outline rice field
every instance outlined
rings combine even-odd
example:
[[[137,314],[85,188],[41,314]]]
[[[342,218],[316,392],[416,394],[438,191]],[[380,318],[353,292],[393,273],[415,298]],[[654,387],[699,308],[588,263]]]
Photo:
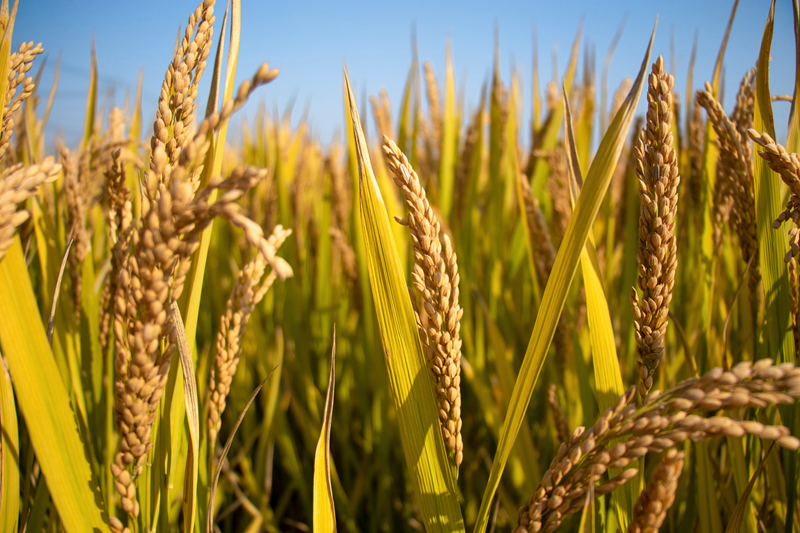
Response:
[[[17,5],[0,5],[0,94],[6,94],[0,129],[0,532],[310,531],[637,532],[790,532],[799,527],[800,369],[795,367],[800,339],[800,128],[798,68],[793,95],[772,94],[769,79],[775,1],[751,27],[764,35],[754,68],[742,73],[732,109],[722,108],[720,77],[736,3],[719,49],[692,52],[718,55],[712,76],[670,70],[669,53],[640,42],[641,68],[617,87],[597,87],[593,73],[577,64],[583,37],[578,30],[560,85],[533,74],[533,93],[524,95],[517,74],[502,80],[497,58],[475,109],[463,106],[449,48],[444,73],[415,53],[398,108],[384,90],[358,106],[345,68],[341,79],[343,139],[324,145],[277,111],[234,122],[244,105],[281,82],[279,66],[265,63],[255,72],[236,72],[241,3],[223,6],[204,0],[189,15],[173,51],[166,50],[156,116],[143,116],[141,87],[124,108],[98,106],[96,62],[92,63],[83,134],[79,144],[46,151],[45,129],[58,87],[38,84],[41,43],[11,47]],[[772,105],[791,105],[787,138],[777,142]],[[198,93],[201,77],[211,78],[211,94]],[[525,101],[534,109],[530,123],[520,118]],[[800,7],[793,1],[794,29],[800,28]]]

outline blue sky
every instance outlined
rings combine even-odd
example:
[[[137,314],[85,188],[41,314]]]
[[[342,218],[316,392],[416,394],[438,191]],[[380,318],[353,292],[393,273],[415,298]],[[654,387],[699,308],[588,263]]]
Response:
[[[293,100],[295,121],[308,106],[312,134],[326,145],[343,128],[342,66],[346,64],[359,100],[386,87],[396,115],[411,59],[411,30],[415,27],[420,60],[431,60],[441,82],[443,76],[446,44],[451,43],[458,87],[464,86],[466,107],[471,111],[477,104],[481,85],[491,71],[495,25],[499,30],[501,74],[508,84],[512,66],[520,73],[525,98],[524,121],[529,121],[533,35],[538,43],[541,82],[551,79],[553,51],[557,54],[559,79],[563,74],[570,47],[579,24],[583,20],[583,43],[579,67],[587,44],[595,50],[597,83],[609,45],[623,18],[626,24],[609,69],[609,91],[611,95],[624,76],[635,77],[657,14],[660,16],[653,55],[663,54],[669,68],[671,33],[675,44],[676,84],[685,103],[686,76],[693,38],[698,35],[698,55],[694,73],[695,89],[710,77],[733,0],[646,2],[639,0],[580,2],[575,0],[514,2],[418,1],[369,3],[353,1],[325,2],[271,2],[243,0],[241,49],[236,80],[249,78],[264,60],[282,71],[277,80],[257,92],[242,114],[252,118],[259,103],[283,111]],[[149,136],[162,78],[170,60],[178,28],[183,27],[197,2],[177,0],[127,2],[103,0],[21,1],[14,33],[14,47],[24,40],[43,43],[47,58],[40,90],[45,96],[51,87],[57,57],[61,53],[61,76],[54,106],[46,132],[49,151],[56,135],[64,135],[69,146],[76,146],[82,132],[92,41],[96,43],[100,79],[99,94],[113,105],[122,105],[126,91],[134,92],[138,73],[142,70],[145,135]],[[769,7],[768,1],[743,0],[738,8],[725,59],[725,109],[730,111],[739,81],[756,60]],[[791,1],[778,0],[772,49],[771,88],[773,94],[792,93],[794,74],[794,42]],[[789,103],[776,102],[775,106],[777,138],[785,138]],[[214,42],[216,46],[225,4],[217,6]],[[210,66],[198,96],[204,111]]]

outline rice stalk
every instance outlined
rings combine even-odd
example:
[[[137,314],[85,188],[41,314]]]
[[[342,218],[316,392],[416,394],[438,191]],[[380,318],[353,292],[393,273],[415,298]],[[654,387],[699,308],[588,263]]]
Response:
[[[653,383],[653,376],[664,355],[668,313],[674,287],[677,262],[677,243],[675,235],[675,220],[678,199],[677,188],[680,182],[677,158],[674,150],[671,126],[673,77],[664,72],[663,59],[660,55],[653,65],[649,79],[647,96],[648,106],[646,125],[638,137],[635,147],[637,157],[636,170],[639,181],[640,209],[638,259],[639,267],[638,286],[642,294],[640,300],[634,288],[631,293],[637,348],[639,356],[637,363],[640,381],[638,388],[639,396],[645,398]]]
[[[775,141],[765,132],[759,135],[753,128],[747,131],[751,139],[762,148],[758,153],[760,157],[766,161],[771,169],[779,174],[781,178],[788,187],[791,193],[785,209],[773,223],[773,228],[777,229],[788,220],[792,220],[796,226],[789,230],[790,248],[783,260],[787,263],[800,252],[800,157],[794,153],[788,153],[785,148]]]
[[[421,335],[425,336],[423,345],[429,368],[435,383],[435,390],[439,405],[439,419],[444,440],[451,453],[451,459],[457,467],[463,461],[463,452],[461,408],[461,356],[460,321],[464,313],[459,304],[459,279],[457,259],[448,236],[441,233],[439,220],[433,212],[417,176],[405,156],[391,140],[383,137],[383,150],[396,185],[401,189],[409,212],[406,218],[395,217],[399,223],[408,227],[412,238],[415,261],[412,277],[415,290],[422,299],[424,313],[416,313],[417,324]]]
[[[217,337],[214,365],[211,370],[208,388],[209,399],[208,440],[214,444],[221,425],[221,417],[225,410],[227,397],[230,391],[230,386],[238,365],[241,352],[241,344],[251,313],[262,299],[277,278],[277,273],[273,270],[264,278],[267,263],[263,255],[258,254],[241,269],[227,302],[225,315],[221,317],[220,328]],[[291,230],[278,225],[266,240],[274,254],[291,234]]]

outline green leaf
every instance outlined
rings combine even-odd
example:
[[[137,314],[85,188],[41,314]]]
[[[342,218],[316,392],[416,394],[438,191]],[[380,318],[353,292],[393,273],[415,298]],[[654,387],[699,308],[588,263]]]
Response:
[[[197,505],[197,490],[199,455],[199,439],[200,435],[197,393],[195,375],[191,352],[183,323],[177,303],[173,302],[169,309],[169,318],[175,331],[176,340],[183,378],[184,397],[189,431],[189,450],[187,454],[183,492],[183,516],[184,532],[189,533],[193,531],[196,517]]]
[[[742,493],[734,509],[727,527],[725,533],[740,533],[744,521],[745,511],[750,501],[750,495],[757,479],[765,465],[770,454],[775,444],[774,440],[761,460],[758,465],[745,489]]]
[[[759,257],[762,274],[765,299],[764,337],[767,345],[767,353],[777,362],[796,362],[791,320],[790,290],[787,269],[783,259],[788,247],[788,237],[786,231],[777,231],[772,228],[772,223],[782,211],[780,192],[781,180],[764,158],[756,156],[753,160],[753,172]],[[754,118],[753,127],[758,132],[765,132],[774,138],[774,124],[769,84],[769,63],[774,24],[775,0],[772,1],[760,48],[756,77]],[[795,499],[797,495],[797,454],[790,453],[786,455],[787,507],[786,530],[792,531]],[[791,430],[793,435],[797,435],[797,418],[800,411],[796,404],[791,406],[781,406],[780,411],[783,422]]]
[[[601,414],[612,405],[625,392],[615,346],[614,333],[607,301],[605,296],[593,233],[590,228],[587,241],[581,254],[581,267],[586,294],[587,317],[595,381],[595,394]],[[572,124],[571,111],[566,91],[562,90],[562,99],[565,111],[565,145],[570,184],[570,199],[574,206],[575,198],[579,196],[580,186],[583,180],[578,157]],[[642,489],[643,478],[640,465],[640,470],[633,479],[620,490],[615,490],[611,496],[621,529],[626,530],[632,516],[634,503]],[[623,469],[609,469],[609,476],[614,477]]]
[[[389,223],[388,216],[373,173],[365,140],[346,70],[345,81],[358,160],[361,221],[363,229],[369,276],[384,352],[390,387],[396,410],[404,454],[419,511],[428,531],[464,531],[464,523],[456,497],[456,490],[440,430],[433,388],[422,349],[403,273]]]
[[[17,531],[16,527],[19,516],[20,492],[20,468],[19,459],[20,455],[18,425],[16,407],[10,376],[5,367],[0,364],[0,531]]]
[[[69,532],[109,531],[104,520],[98,484],[86,459],[86,449],[80,439],[74,413],[70,408],[70,400],[55,364],[47,339],[25,264],[19,238],[15,237],[14,242],[0,265],[0,311],[0,347],[7,362],[15,385],[15,393],[38,460],[65,530]]]
[[[489,507],[496,491],[511,450],[525,418],[525,414],[542,368],[585,243],[613,174],[631,124],[644,82],[655,32],[655,27],[637,78],[625,102],[604,136],[588,174],[582,193],[579,197],[542,298],[542,303],[538,313],[528,347],[515,384],[509,409],[504,422],[488,483],[485,490],[476,522],[475,533],[484,533],[488,521]]]
[[[439,180],[441,189],[440,196],[440,207],[443,220],[448,221],[453,201],[457,144],[458,125],[455,108],[456,104],[455,81],[451,48],[448,44],[446,51],[446,67],[445,80],[446,84],[445,95],[445,105],[442,123],[443,123],[442,144],[440,148],[440,157]]]
[[[336,524],[335,509],[331,485],[330,472],[331,468],[330,443],[335,384],[335,358],[336,346],[334,329],[329,379],[324,411],[323,423],[315,454],[313,493],[313,532],[318,533],[336,533]]]

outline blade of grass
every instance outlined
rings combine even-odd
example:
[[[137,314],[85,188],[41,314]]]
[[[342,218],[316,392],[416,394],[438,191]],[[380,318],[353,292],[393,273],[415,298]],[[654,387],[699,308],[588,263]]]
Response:
[[[334,326],[332,352],[331,356],[329,381],[325,404],[323,422],[315,454],[313,493],[313,532],[319,533],[337,532],[335,510],[331,485],[330,472],[331,468],[330,443],[334,399],[335,381],[335,359],[336,349],[335,328]]]
[[[196,382],[191,353],[177,302],[172,302],[169,311],[169,318],[175,331],[177,345],[183,377],[184,395],[189,431],[189,445],[190,449],[186,459],[186,472],[183,490],[183,516],[184,532],[189,533],[193,531],[196,517],[197,503],[197,485],[199,458],[199,421]]]
[[[275,369],[273,369],[265,379],[260,382],[249,398],[238,418],[231,433],[226,442],[214,473],[214,476],[209,488],[209,500],[207,514],[206,533],[212,533],[214,530],[214,503],[216,491],[223,464],[230,450],[234,437],[246,414],[249,408],[266,382],[268,381]]]
[[[95,44],[93,39],[91,53],[91,64],[89,84],[89,89],[87,95],[84,128],[84,133],[82,141],[82,146],[87,147],[90,140],[94,134],[94,129],[96,117],[97,97],[97,85],[98,71]]]
[[[758,465],[745,489],[741,495],[732,514],[725,533],[740,533],[744,521],[745,511],[750,501],[750,495],[757,479],[765,465],[770,454],[776,443],[773,441],[761,460]]]
[[[374,177],[366,144],[346,70],[345,79],[358,158],[361,217],[369,270],[369,277],[383,345],[390,386],[397,413],[404,453],[419,510],[428,531],[464,531],[464,523],[456,497],[456,490],[439,427],[436,403],[403,274],[389,225],[388,217]]]
[[[488,483],[485,490],[476,522],[475,533],[484,533],[487,524],[489,505],[496,491],[511,449],[524,420],[525,414],[540,373],[573,277],[576,271],[579,258],[612,176],[633,118],[642,89],[655,33],[654,27],[638,76],[626,100],[603,138],[587,177],[582,193],[579,197],[542,298],[542,302],[512,395],[511,403],[503,427]]]
[[[15,399],[10,376],[5,366],[0,363],[0,525],[0,531],[16,531],[20,505],[20,456],[18,423]]]
[[[595,393],[600,413],[604,412],[625,392],[615,346],[614,333],[607,301],[605,296],[593,233],[590,228],[587,240],[581,255],[581,268],[586,294],[587,315],[595,382]],[[562,101],[565,111],[565,144],[568,170],[570,181],[570,200],[573,205],[580,192],[580,188],[583,180],[576,148],[569,101],[565,88],[562,86]],[[626,530],[632,516],[634,504],[643,487],[643,476],[640,462],[640,471],[625,489],[612,492],[612,503],[617,513],[620,529]],[[618,469],[610,469],[609,476],[613,477],[622,471]]]
[[[796,62],[795,67],[795,83],[790,114],[788,142],[786,148],[790,153],[797,153],[800,149],[800,114],[798,111],[798,100],[800,97],[800,0],[792,0],[795,40],[795,58]]]
[[[448,43],[446,50],[445,88],[445,106],[442,121],[442,144],[440,148],[440,166],[439,170],[440,194],[440,209],[444,220],[449,221],[453,198],[457,147],[458,124],[456,114],[456,103],[455,80],[451,47]]]
[[[764,336],[768,353],[778,362],[796,362],[794,340],[792,335],[790,293],[787,268],[782,260],[788,245],[786,232],[773,230],[772,223],[782,210],[780,191],[781,180],[769,167],[765,158],[753,157],[753,176],[756,205],[756,216],[760,263],[765,297],[765,313]],[[774,124],[769,85],[769,63],[774,24],[775,0],[771,5],[762,40],[757,67],[755,92],[754,129],[759,132],[765,132],[774,138]],[[784,454],[786,461],[787,503],[786,532],[792,532],[794,507],[797,494],[797,453]],[[780,407],[783,423],[797,436],[797,418],[800,413],[796,405]]]
[[[68,396],[55,365],[42,322],[35,318],[39,316],[36,301],[24,261],[19,238],[15,237],[14,242],[0,265],[0,307],[0,344],[15,384],[16,396],[40,465],[49,486],[63,526],[68,532],[109,531],[104,520],[98,484],[86,459],[86,450],[80,438]]]

